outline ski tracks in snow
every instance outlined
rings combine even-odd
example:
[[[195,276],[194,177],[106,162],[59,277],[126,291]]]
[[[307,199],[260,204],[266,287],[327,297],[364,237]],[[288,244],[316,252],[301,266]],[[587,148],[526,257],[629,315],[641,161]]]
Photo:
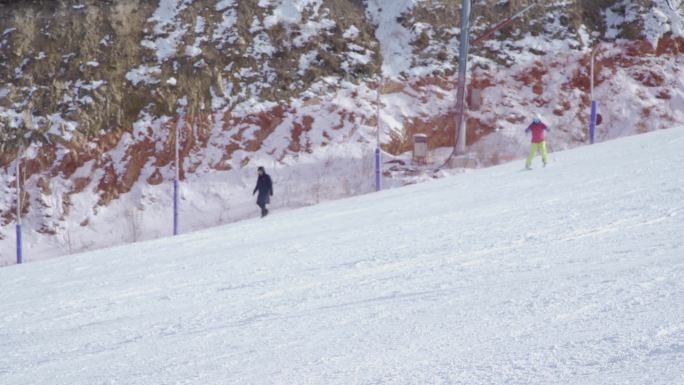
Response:
[[[264,220],[250,220],[198,233],[0,270],[0,351],[0,383],[65,384],[122,383],[146,385],[164,383],[203,384],[350,384],[581,384],[629,383],[670,384],[682,382],[684,353],[684,301],[684,240],[684,156],[676,142],[684,130],[676,129],[555,154],[559,160],[540,172],[518,173],[519,163],[462,174],[456,177],[283,213]]]

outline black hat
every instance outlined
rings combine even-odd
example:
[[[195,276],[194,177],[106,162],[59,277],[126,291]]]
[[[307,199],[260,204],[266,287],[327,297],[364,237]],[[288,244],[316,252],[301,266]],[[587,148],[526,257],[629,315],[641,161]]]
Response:
[[[259,166],[257,170],[258,171],[265,171],[264,167],[263,166]]]

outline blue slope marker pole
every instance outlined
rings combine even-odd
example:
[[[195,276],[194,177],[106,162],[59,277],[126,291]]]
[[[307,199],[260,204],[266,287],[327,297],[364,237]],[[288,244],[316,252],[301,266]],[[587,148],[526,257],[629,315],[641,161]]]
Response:
[[[375,134],[375,191],[380,191],[382,188],[381,182],[380,161],[381,152],[380,154],[380,94],[383,82],[380,78],[377,85],[375,97],[376,97],[375,105],[376,111],[377,121],[376,125]]]
[[[16,249],[17,264],[21,264],[22,262],[23,255],[22,248],[22,228],[21,224],[18,223],[16,226],[17,250]]]
[[[178,221],[179,217],[179,205],[178,203],[179,197],[179,134],[180,120],[176,125],[175,130],[175,177],[173,185],[173,236],[178,235],[179,231],[179,225]]]
[[[178,235],[178,181],[174,179],[173,186],[174,190],[173,195],[173,235]]]
[[[595,140],[595,133],[597,118],[597,102],[594,100],[592,100],[591,111],[590,133],[590,144],[594,144]]]
[[[380,98],[381,86],[382,82],[378,80],[376,97],[377,119],[376,138],[375,161],[375,182],[376,192],[381,190],[381,172],[380,168],[381,162],[380,139],[380,126],[381,128],[380,119]]]
[[[376,192],[381,190],[381,183],[380,162],[380,149],[376,147],[375,152],[375,169],[376,167],[375,178]]]
[[[592,99],[591,106],[591,114],[590,121],[589,134],[590,144],[594,144],[595,140],[595,134],[597,118],[597,107],[598,109],[597,103],[594,97],[594,55],[593,51],[591,56],[590,79],[590,83],[591,101]]]
[[[16,230],[16,258],[17,264],[21,264],[23,260],[22,234],[21,215],[21,208],[22,204],[21,199],[21,177],[20,172],[21,148],[17,152],[16,168],[17,204],[16,215],[17,219]]]

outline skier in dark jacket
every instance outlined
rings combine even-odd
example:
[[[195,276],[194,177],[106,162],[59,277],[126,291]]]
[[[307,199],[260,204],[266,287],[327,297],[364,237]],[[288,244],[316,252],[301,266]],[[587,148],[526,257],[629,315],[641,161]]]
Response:
[[[262,218],[268,215],[269,211],[265,206],[270,203],[270,197],[273,196],[273,190],[272,181],[269,175],[265,173],[264,167],[258,167],[258,180],[253,192],[253,195],[258,192],[257,200],[257,204],[261,209],[261,216]]]

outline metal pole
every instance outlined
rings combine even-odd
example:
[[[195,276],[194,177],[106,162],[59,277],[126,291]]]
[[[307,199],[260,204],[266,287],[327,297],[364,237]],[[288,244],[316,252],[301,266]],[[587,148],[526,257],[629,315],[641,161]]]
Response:
[[[454,151],[455,155],[465,155],[466,135],[465,118],[464,120],[465,110],[465,95],[466,83],[467,59],[469,47],[469,34],[470,0],[462,0],[461,13],[461,29],[459,53],[459,68],[457,98],[457,118],[456,141]]]
[[[592,50],[590,65],[590,91],[591,99],[593,102],[594,98],[594,53]]]
[[[16,229],[16,258],[17,264],[21,264],[23,260],[22,235],[21,212],[22,205],[21,192],[21,182],[20,165],[22,149],[21,147],[17,150],[16,167],[17,204],[16,213],[17,220]]]
[[[180,118],[176,125],[175,130],[175,177],[173,185],[173,236],[178,235],[179,230],[178,215],[179,206],[178,202],[179,196],[179,136],[179,130],[181,123]]]
[[[380,118],[380,96],[382,81],[380,80],[377,86],[376,97],[377,119],[376,138],[375,161],[375,180],[376,192],[381,190],[381,173],[380,166],[381,162],[380,139],[380,131],[381,127]]]
[[[589,134],[590,144],[594,144],[595,140],[595,133],[597,117],[597,103],[594,96],[594,64],[595,56],[593,50],[592,51],[590,65],[590,82],[591,104],[590,131]]]
[[[473,41],[469,44],[476,45],[487,39],[497,31],[510,24],[516,19],[521,16],[530,9],[538,4],[533,3],[528,6],[500,23],[489,29],[481,36]]]

